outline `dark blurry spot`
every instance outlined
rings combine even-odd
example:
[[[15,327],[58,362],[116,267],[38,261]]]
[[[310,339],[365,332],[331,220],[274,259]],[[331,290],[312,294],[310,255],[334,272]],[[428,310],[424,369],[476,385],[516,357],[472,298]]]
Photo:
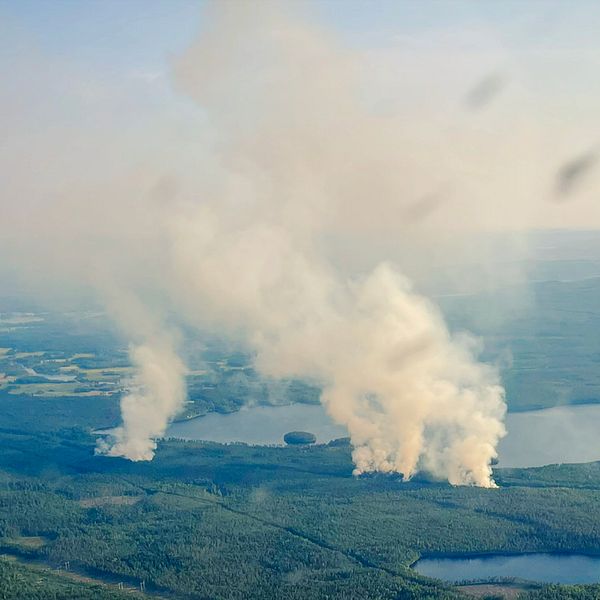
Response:
[[[472,110],[477,110],[482,108],[490,102],[505,86],[507,82],[506,78],[500,73],[493,73],[482,80],[465,95],[465,103],[467,107]]]
[[[424,220],[427,217],[439,207],[443,201],[441,194],[433,193],[425,196],[409,205],[405,209],[405,216],[409,221],[416,222]]]
[[[564,197],[570,195],[579,184],[584,176],[595,166],[598,157],[596,149],[585,153],[567,162],[558,170],[556,184],[556,195]]]

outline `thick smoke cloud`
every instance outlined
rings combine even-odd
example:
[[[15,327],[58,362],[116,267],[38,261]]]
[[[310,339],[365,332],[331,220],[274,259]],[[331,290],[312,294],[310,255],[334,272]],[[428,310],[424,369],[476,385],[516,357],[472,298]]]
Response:
[[[503,431],[504,394],[494,370],[475,361],[472,341],[451,337],[437,309],[413,290],[408,280],[385,263],[363,277],[351,279],[333,269],[319,249],[318,238],[333,224],[350,216],[349,227],[358,227],[357,218],[377,219],[408,192],[397,164],[396,138],[387,121],[372,114],[358,93],[352,64],[320,32],[299,24],[279,12],[220,5],[208,20],[210,28],[175,68],[177,85],[204,109],[215,131],[222,181],[202,202],[181,202],[165,220],[170,278],[167,285],[175,311],[205,331],[211,329],[240,337],[255,351],[258,368],[267,376],[310,378],[323,386],[322,401],[335,421],[346,426],[352,439],[356,474],[373,471],[398,472],[409,478],[422,467],[454,484],[492,485],[490,464]],[[184,368],[170,346],[160,352],[142,345],[131,352],[142,385],[122,401],[123,424],[113,445],[100,450],[136,460],[151,458],[154,437],[160,435],[182,404]]]
[[[531,36],[518,18],[501,23],[439,23],[434,26],[398,28],[397,34],[351,49],[298,11],[307,8],[300,3],[218,3],[207,6],[198,42],[173,62],[170,86],[165,73],[127,73],[127,67],[96,71],[79,52],[57,54],[38,48],[1,18],[0,74],[6,84],[0,88],[2,198],[0,202],[0,268],[33,282],[38,299],[84,292],[103,305],[126,339],[136,374],[122,403],[123,422],[114,438],[101,442],[98,451],[135,460],[152,459],[156,441],[185,402],[185,372],[177,326],[227,336],[255,351],[257,367],[268,377],[302,377],[319,383],[328,412],[351,432],[357,473],[373,470],[400,472],[407,478],[420,468],[458,484],[492,485],[489,465],[503,431],[504,397],[494,368],[477,362],[478,344],[466,335],[450,335],[436,306],[422,295],[424,289],[462,292],[502,286],[501,261],[509,281],[519,280],[523,255],[519,230],[535,227],[594,227],[600,222],[597,194],[600,174],[595,159],[597,115],[597,40],[594,14],[575,15],[571,28],[558,18],[555,33]],[[477,262],[477,269],[463,271],[464,262]],[[491,306],[485,319],[496,318]]]
[[[202,214],[183,219],[175,233],[174,263],[179,269],[177,275],[188,280],[188,299],[203,309],[203,328],[211,324],[241,332],[257,354],[257,365],[267,376],[312,378],[324,387],[322,400],[333,419],[347,427],[355,447],[353,454],[357,474],[372,471],[399,472],[408,478],[422,467],[456,484],[492,485],[489,465],[504,429],[502,423],[504,412],[503,393],[494,370],[474,361],[472,340],[451,338],[436,308],[413,291],[409,282],[386,263],[361,280],[346,280],[329,270],[325,264],[296,240],[290,231],[267,222],[226,224],[202,208]]]

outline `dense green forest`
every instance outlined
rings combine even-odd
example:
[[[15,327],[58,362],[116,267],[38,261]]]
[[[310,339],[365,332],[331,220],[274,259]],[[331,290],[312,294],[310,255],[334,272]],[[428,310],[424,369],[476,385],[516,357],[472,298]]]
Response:
[[[7,558],[0,558],[0,600],[122,600],[134,598],[142,598],[142,595],[112,589],[108,586],[100,585],[72,579],[50,572],[46,569],[25,566]]]
[[[87,575],[132,583],[146,581],[148,592],[182,598],[341,598],[459,598],[457,590],[420,576],[409,567],[418,557],[469,553],[559,551],[595,553],[600,546],[600,464],[557,466],[523,470],[497,470],[498,490],[458,487],[422,480],[403,483],[395,476],[354,477],[347,443],[296,447],[258,447],[169,440],[160,444],[155,461],[139,463],[93,455],[93,438],[81,430],[64,431],[58,435],[3,430],[0,434],[0,544],[4,553],[26,559],[35,557],[54,567],[69,563],[72,569]],[[533,597],[596,597],[595,587],[549,587],[536,591]],[[66,589],[55,597],[70,598]],[[6,577],[17,577],[9,568]]]

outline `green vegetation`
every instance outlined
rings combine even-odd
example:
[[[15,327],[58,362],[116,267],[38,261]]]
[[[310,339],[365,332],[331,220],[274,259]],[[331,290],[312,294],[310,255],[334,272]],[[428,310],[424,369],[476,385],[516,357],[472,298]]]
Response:
[[[564,586],[552,585],[543,587],[539,590],[530,592],[525,596],[526,600],[597,600],[600,596],[600,585],[580,586]]]
[[[143,598],[139,593],[132,596],[131,592],[120,592],[105,586],[78,580],[70,577],[66,574],[60,575],[39,567],[26,566],[6,557],[0,556],[0,600],[123,600],[134,597]]]
[[[452,328],[456,330],[467,330],[481,336],[485,342],[486,351],[483,358],[500,365],[510,410],[527,410],[565,404],[598,402],[600,398],[600,311],[597,304],[600,291],[600,278],[596,277],[579,281],[548,281],[496,291],[492,294],[446,297],[439,300]]]
[[[57,428],[79,426],[99,429],[117,425],[119,420],[118,402],[132,374],[125,341],[119,338],[103,315],[44,313],[43,319],[14,325],[9,330],[1,332],[0,369],[0,413],[5,418],[4,425],[24,429],[53,430]],[[318,403],[320,391],[314,385],[294,380],[277,381],[263,378],[253,369],[250,355],[233,350],[218,340],[209,340],[199,348],[195,346],[193,339],[188,339],[184,351],[190,372],[187,378],[188,402],[179,418],[199,416],[212,412],[227,413],[233,412],[250,403],[276,405],[295,403]],[[29,412],[29,405],[43,412],[34,419]]]
[[[600,464],[521,470],[499,470],[496,475],[501,489],[454,488],[445,484],[422,481],[403,483],[395,476],[353,477],[348,443],[308,446],[264,447],[175,441],[161,442],[155,461],[138,463],[93,455],[93,438],[76,429],[58,435],[0,431],[0,544],[2,551],[56,566],[68,561],[79,573],[129,582],[148,581],[148,589],[168,592],[182,598],[298,598],[458,598],[458,591],[415,574],[409,567],[419,556],[486,552],[565,551],[596,553],[600,547]],[[593,586],[564,587],[548,587],[549,597],[592,598]]]

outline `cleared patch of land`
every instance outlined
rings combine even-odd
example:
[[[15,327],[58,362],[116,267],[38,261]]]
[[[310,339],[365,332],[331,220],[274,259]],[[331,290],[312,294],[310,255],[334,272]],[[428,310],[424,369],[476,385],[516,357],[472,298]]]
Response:
[[[16,395],[46,396],[55,397],[76,395],[76,389],[81,386],[76,382],[70,382],[66,383],[41,383],[23,384],[15,385],[13,389],[9,390],[9,394]]]
[[[25,549],[38,549],[42,547],[47,544],[50,540],[43,536],[17,536],[19,537],[5,539],[5,542],[7,545],[14,546]]]
[[[11,358],[17,359],[21,359],[34,357],[38,357],[42,356],[47,353],[44,351],[35,351],[33,352],[18,352],[12,355]]]
[[[503,598],[507,600],[511,600],[519,598],[523,593],[537,589],[541,586],[530,584],[503,584],[489,583],[485,584],[459,585],[456,589],[470,597],[477,598]]]
[[[141,495],[137,496],[117,495],[113,496],[106,496],[89,498],[79,499],[78,504],[84,508],[89,508],[109,505],[122,506],[130,506],[136,504],[145,497]]]

